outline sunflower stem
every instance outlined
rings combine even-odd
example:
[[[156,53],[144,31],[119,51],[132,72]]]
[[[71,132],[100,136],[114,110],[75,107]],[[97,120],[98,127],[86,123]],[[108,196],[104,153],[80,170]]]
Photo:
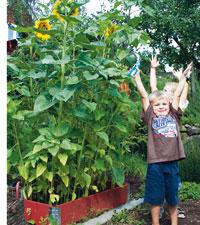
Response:
[[[65,89],[64,88],[64,84],[65,68],[65,64],[63,64],[65,63],[61,64],[61,71],[60,82],[61,90]],[[67,28],[67,24],[65,21],[64,26],[64,33],[63,46],[62,55],[62,59],[63,59],[65,55],[66,45],[66,34]],[[62,115],[63,106],[63,102],[64,101],[60,100],[59,105],[58,120],[59,121],[61,121]]]

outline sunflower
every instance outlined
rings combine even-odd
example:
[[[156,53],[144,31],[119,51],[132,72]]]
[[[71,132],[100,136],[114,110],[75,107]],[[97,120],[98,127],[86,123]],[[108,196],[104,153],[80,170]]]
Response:
[[[58,7],[60,6],[61,2],[60,0],[57,0],[53,6],[53,8],[52,15],[53,15],[63,23],[64,21],[64,20],[58,11]]]
[[[108,37],[112,35],[118,28],[119,27],[115,24],[113,24],[105,30],[105,36]]]
[[[70,16],[78,16],[79,12],[79,9],[77,8],[75,8]]]
[[[43,30],[50,30],[52,26],[49,24],[49,20],[47,19],[45,20],[37,20],[35,23],[35,28]],[[48,40],[50,37],[50,35],[41,33],[39,32],[35,32],[35,35],[40,39],[44,40]]]

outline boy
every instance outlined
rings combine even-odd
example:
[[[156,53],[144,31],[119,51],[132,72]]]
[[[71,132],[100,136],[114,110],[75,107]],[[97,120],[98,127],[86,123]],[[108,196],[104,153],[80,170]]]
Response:
[[[157,61],[157,57],[155,54],[154,58],[152,54],[150,73],[150,84],[151,92],[158,90],[157,88],[156,69],[159,65],[159,61]],[[180,98],[179,107],[182,111],[182,112],[187,108],[188,104],[189,103],[187,99],[189,86],[187,82],[185,82],[184,88]],[[177,82],[170,82],[166,83],[163,89],[165,91],[170,95],[170,101],[172,101],[174,93],[178,84]],[[173,75],[179,80],[182,75],[183,74],[188,77],[189,77],[192,71],[192,61],[187,67],[183,73],[181,68],[179,71],[173,71]]]
[[[178,186],[179,182],[178,167],[178,160],[184,159],[185,157],[183,146],[180,135],[178,124],[180,116],[178,109],[181,94],[183,90],[186,80],[185,76],[181,76],[179,83],[174,95],[172,103],[169,102],[168,95],[163,91],[156,91],[151,93],[149,97],[142,83],[140,76],[140,72],[139,70],[135,78],[136,86],[141,98],[144,113],[143,118],[144,121],[148,127],[148,146],[147,159],[148,167],[146,179],[145,194],[144,202],[147,202],[151,204],[152,225],[159,225],[160,206],[162,205],[165,198],[169,206],[169,211],[172,225],[177,225],[178,223],[177,213],[178,195]]]
[[[150,73],[150,82],[151,92],[156,91],[157,89],[156,68],[159,66],[159,61],[157,61],[157,56],[155,55],[154,57],[152,54]],[[184,88],[182,93],[180,97],[179,106],[179,107],[183,113],[187,107],[189,103],[187,99],[189,86],[187,82],[185,82]],[[167,82],[165,85],[163,90],[166,91],[170,98],[170,102],[172,102],[174,93],[178,85],[178,83],[176,82]],[[192,64],[191,62],[183,73],[181,69],[178,71],[173,71],[173,75],[180,80],[180,78],[184,72],[185,76],[189,77],[192,71]],[[178,217],[181,218],[185,218],[185,210],[179,207],[178,208]],[[161,218],[164,211],[164,209],[162,206],[160,216]],[[179,184],[179,187],[181,187],[181,181]]]

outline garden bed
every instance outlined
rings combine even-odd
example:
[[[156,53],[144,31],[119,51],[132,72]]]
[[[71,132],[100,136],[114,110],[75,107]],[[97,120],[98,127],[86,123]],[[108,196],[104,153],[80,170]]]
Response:
[[[145,204],[143,204],[131,210],[126,212],[121,212],[112,218],[111,220],[104,224],[105,225],[150,225],[151,223],[150,207]],[[200,200],[189,200],[185,202],[180,202],[179,206],[185,210],[186,214],[186,218],[182,219],[179,219],[179,225],[190,225],[188,224],[199,225],[200,223]],[[160,224],[163,225],[170,225],[170,222],[169,217],[167,213],[164,213],[163,217],[161,220]]]

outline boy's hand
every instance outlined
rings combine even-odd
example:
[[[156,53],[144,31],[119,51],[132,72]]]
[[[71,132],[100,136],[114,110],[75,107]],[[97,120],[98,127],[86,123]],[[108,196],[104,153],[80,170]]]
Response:
[[[180,69],[176,71],[173,71],[173,75],[177,78],[179,79],[177,80],[180,80],[182,76],[189,78],[192,72],[192,67],[193,63],[191,61],[190,65],[189,63],[187,67],[183,72],[183,68]]]
[[[175,77],[179,80],[180,80],[180,79],[183,74],[183,68],[178,69],[180,70],[173,70],[172,72]]]
[[[193,64],[192,62],[189,64],[188,65],[184,72],[183,73],[184,76],[188,78],[189,78],[192,72],[192,68]]]
[[[157,55],[153,56],[152,54],[151,63],[151,68],[155,68],[159,66],[159,61],[157,61]]]

